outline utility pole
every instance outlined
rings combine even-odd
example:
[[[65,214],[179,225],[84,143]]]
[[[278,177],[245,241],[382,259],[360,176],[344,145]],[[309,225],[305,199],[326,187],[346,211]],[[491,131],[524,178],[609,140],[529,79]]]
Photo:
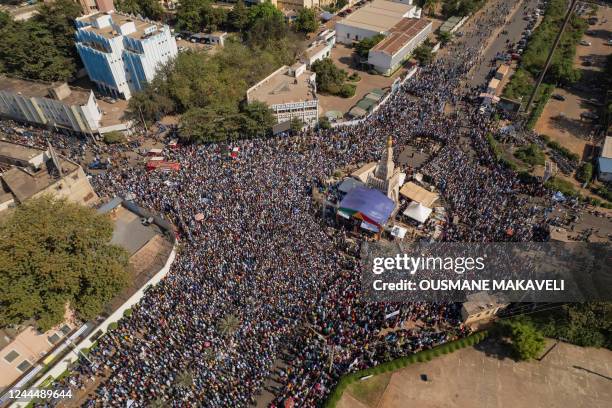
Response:
[[[560,41],[562,35],[571,17],[574,8],[578,0],[571,0],[571,3],[568,9],[561,27],[550,50],[548,55],[544,66],[537,80],[534,88],[525,107],[524,112],[528,113],[531,105],[539,87],[551,63],[554,52]]]

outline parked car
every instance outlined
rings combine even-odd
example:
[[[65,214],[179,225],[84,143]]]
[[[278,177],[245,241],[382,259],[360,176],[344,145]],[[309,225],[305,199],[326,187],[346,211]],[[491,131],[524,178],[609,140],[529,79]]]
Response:
[[[589,42],[585,40],[581,40],[580,43],[580,45],[586,46],[590,46],[593,45]]]
[[[558,94],[553,94],[551,97],[556,100],[563,101],[565,101],[566,98],[562,95]]]
[[[580,116],[584,119],[589,119],[594,120],[598,119],[598,115],[594,113],[589,111],[584,111],[586,112],[582,112]]]

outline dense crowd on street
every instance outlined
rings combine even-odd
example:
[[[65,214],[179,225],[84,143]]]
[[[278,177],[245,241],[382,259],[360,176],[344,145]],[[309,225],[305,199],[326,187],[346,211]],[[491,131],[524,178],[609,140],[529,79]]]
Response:
[[[494,131],[491,121],[466,104],[459,115],[445,113],[446,108],[462,105],[462,81],[479,58],[482,43],[507,16],[510,5],[503,6],[483,14],[484,23],[462,40],[478,38],[476,47],[460,41],[448,49],[449,58],[439,58],[405,83],[388,102],[361,124],[327,130],[308,130],[295,136],[237,141],[232,144],[188,145],[164,152],[169,160],[181,163],[178,172],[148,172],[141,166],[117,166],[92,178],[97,194],[107,197],[131,195],[142,206],[163,214],[179,228],[181,246],[169,276],[147,292],[128,319],[122,319],[117,329],[100,338],[97,346],[63,383],[78,389],[96,386],[84,405],[124,407],[132,399],[139,408],[159,399],[172,406],[245,407],[255,403],[263,391],[273,393],[272,407],[281,407],[288,400],[301,407],[319,406],[342,374],[367,367],[465,335],[456,304],[412,303],[408,304],[369,303],[360,290],[361,261],[348,250],[348,236],[345,230],[327,228],[311,199],[310,189],[346,165],[377,160],[389,134],[398,146],[408,145],[415,137],[429,139],[443,146],[421,170],[439,189],[449,208],[442,241],[484,242],[538,240],[543,207],[530,204],[527,196],[543,196],[545,192],[518,182],[515,174],[497,163],[486,144],[485,134]],[[75,159],[84,157],[84,146],[59,145]],[[237,319],[236,328],[221,328],[230,315]],[[231,147],[241,148],[236,158],[227,155]]]

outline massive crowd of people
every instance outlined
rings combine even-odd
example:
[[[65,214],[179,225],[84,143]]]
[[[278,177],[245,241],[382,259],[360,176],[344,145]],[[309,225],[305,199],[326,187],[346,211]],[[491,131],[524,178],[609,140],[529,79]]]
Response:
[[[309,195],[312,186],[347,164],[377,160],[388,135],[401,147],[417,137],[428,138],[444,146],[421,170],[438,186],[448,206],[448,218],[441,240],[479,242],[535,239],[538,233],[539,207],[529,205],[527,194],[540,194],[521,184],[513,173],[496,163],[486,145],[485,134],[494,130],[488,118],[479,114],[474,106],[464,105],[460,115],[447,114],[445,107],[462,105],[462,80],[479,59],[481,43],[472,47],[461,41],[448,50],[449,58],[439,58],[405,83],[379,110],[359,125],[323,130],[308,130],[296,136],[238,141],[231,145],[241,148],[237,158],[229,158],[227,144],[187,145],[164,153],[182,166],[178,172],[148,172],[141,166],[117,166],[92,178],[99,196],[133,196],[139,204],[163,214],[180,228],[181,247],[168,277],[147,292],[128,319],[122,319],[117,329],[109,332],[64,382],[78,389],[96,386],[85,406],[125,406],[128,400],[136,401],[134,406],[149,406],[154,400],[164,401],[168,406],[247,407],[271,391],[271,407],[281,407],[289,400],[301,407],[319,406],[342,374],[367,367],[465,335],[456,304],[409,304],[369,303],[360,291],[361,263],[350,250],[346,231],[326,228]],[[508,5],[480,16],[487,21],[467,37],[485,39],[506,17]],[[229,316],[237,318],[235,327],[228,327]],[[83,154],[79,147],[70,148],[76,157]]]

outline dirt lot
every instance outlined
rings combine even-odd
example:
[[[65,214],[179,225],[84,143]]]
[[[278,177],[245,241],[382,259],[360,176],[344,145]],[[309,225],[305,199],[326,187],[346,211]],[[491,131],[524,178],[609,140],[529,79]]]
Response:
[[[357,87],[355,95],[351,98],[343,98],[319,93],[320,113],[322,115],[331,110],[347,113],[357,102],[373,89],[390,87],[393,82],[405,69],[401,67],[392,77],[387,77],[380,75],[371,75],[364,71],[357,69],[353,59],[353,49],[348,47],[343,44],[336,44],[331,53],[331,57],[335,65],[349,73],[357,72],[362,79],[356,83]]]
[[[430,362],[415,364],[391,374],[373,377],[350,387],[338,404],[338,408],[404,408],[408,407],[431,408],[457,408],[470,407],[493,408],[528,408],[609,407],[612,402],[612,388],[610,384],[612,373],[612,352],[604,349],[582,348],[560,342],[542,361],[522,362],[518,363],[503,355],[500,350],[488,341],[474,348],[469,348],[436,358]],[[427,374],[428,382],[421,379],[421,374]],[[550,347],[554,342],[548,341]]]
[[[585,86],[589,82],[597,84],[597,77],[603,69],[606,56],[612,51],[612,47],[605,44],[612,33],[609,28],[612,17],[612,8],[600,6],[597,15],[600,23],[588,27],[593,35],[585,35],[583,39],[592,44],[589,46],[577,45],[574,67],[582,71],[583,78],[577,85],[568,90],[557,88],[554,93],[564,97],[565,101],[550,99],[535,127],[537,132],[548,136],[582,157],[588,152],[587,145],[599,143],[592,139],[593,124],[581,119],[580,115],[584,112],[590,111],[596,113],[599,108],[591,103],[593,98],[601,100],[603,95]],[[586,60],[590,61],[591,65],[585,66]]]

